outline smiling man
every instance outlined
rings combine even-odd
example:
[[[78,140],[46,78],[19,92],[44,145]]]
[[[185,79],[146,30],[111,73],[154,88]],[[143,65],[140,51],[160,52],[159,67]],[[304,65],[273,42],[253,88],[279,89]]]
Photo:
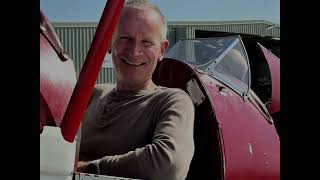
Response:
[[[151,90],[155,88],[155,86],[151,79],[152,74],[157,64],[157,61],[161,60],[169,44],[166,38],[166,24],[163,17],[152,8],[132,7],[130,8],[124,8],[123,13],[120,19],[113,38],[112,49],[112,57],[116,72],[117,86],[118,90],[138,90],[140,89]]]
[[[84,172],[133,178],[177,180],[186,178],[194,151],[193,131],[194,119],[194,107],[189,95],[179,89],[158,86],[152,82],[152,76],[157,64],[162,58],[169,44],[166,38],[167,27],[165,18],[157,7],[145,0],[126,1],[112,40],[112,58],[116,73],[116,86],[105,84],[96,86],[86,111],[82,126],[82,134],[78,170]]]

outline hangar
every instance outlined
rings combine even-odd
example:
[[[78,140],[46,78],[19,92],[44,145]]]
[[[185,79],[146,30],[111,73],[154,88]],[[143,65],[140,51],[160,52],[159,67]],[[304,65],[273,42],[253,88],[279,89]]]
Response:
[[[168,29],[167,38],[170,43],[170,47],[181,39],[197,38],[210,37],[220,35],[225,35],[240,34],[245,44],[250,43],[252,39],[258,39],[259,42],[280,58],[280,25],[264,20],[248,20],[244,21],[168,21]],[[52,24],[61,42],[63,47],[69,56],[73,59],[77,77],[85,60],[85,59],[98,24],[97,22],[53,22]],[[115,78],[113,66],[111,62],[111,56],[106,56],[106,57],[96,83],[115,83]]]

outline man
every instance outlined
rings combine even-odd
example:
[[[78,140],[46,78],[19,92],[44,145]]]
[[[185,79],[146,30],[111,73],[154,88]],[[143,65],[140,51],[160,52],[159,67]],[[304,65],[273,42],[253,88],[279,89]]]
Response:
[[[135,1],[127,1],[124,7],[112,39],[112,58],[116,74],[116,88],[109,85],[97,85],[92,96],[82,124],[82,134],[78,167],[79,171],[123,177],[147,179],[185,179],[187,174],[194,151],[193,133],[194,109],[192,101],[184,91],[177,89],[158,86],[153,83],[152,76],[157,64],[162,58],[169,44],[166,38],[166,20],[157,7],[145,0]]]

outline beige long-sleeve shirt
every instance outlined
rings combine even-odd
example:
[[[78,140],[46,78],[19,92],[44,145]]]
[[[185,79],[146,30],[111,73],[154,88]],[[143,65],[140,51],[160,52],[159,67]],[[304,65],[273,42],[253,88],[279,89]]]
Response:
[[[95,167],[97,173],[101,174],[133,178],[150,179],[180,180],[186,178],[194,151],[193,131],[194,119],[194,106],[189,96],[183,91],[178,89],[159,87],[152,93],[143,90],[137,91],[119,91],[111,86],[101,85],[97,85],[95,89],[89,105],[86,111],[82,125],[82,133],[79,159],[85,161],[92,161],[91,166]]]

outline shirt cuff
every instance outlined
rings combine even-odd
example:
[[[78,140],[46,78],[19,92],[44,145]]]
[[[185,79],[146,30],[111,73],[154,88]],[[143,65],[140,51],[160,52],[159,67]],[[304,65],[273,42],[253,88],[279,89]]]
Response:
[[[93,160],[95,161],[91,161],[87,166],[85,169],[85,173],[96,174],[100,174],[99,161],[100,160]]]
[[[102,175],[110,175],[110,164],[113,158],[113,156],[106,156],[101,159],[99,160],[96,160],[99,167],[99,173]]]

